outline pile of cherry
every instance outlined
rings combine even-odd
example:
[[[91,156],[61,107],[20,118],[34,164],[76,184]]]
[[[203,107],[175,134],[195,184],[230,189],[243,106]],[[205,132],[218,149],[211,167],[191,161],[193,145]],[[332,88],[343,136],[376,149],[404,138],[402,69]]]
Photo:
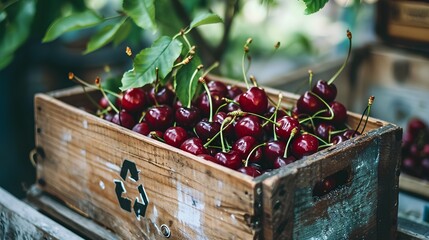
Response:
[[[281,107],[281,94],[277,102],[268,97],[264,89],[255,85],[244,90],[234,85],[229,85],[219,81],[209,80],[207,77],[199,81],[207,90],[197,96],[190,106],[183,106],[177,99],[173,90],[167,86],[159,86],[147,85],[141,88],[134,88],[126,91],[114,102],[118,111],[105,111],[103,117],[112,122],[200,157],[204,159],[255,177],[267,171],[279,168],[318,151],[356,136],[360,133],[346,126],[347,112],[343,104],[335,100],[337,93],[337,89],[333,83],[329,84],[321,79],[308,91],[301,95],[295,106],[289,110]],[[107,109],[111,108],[105,94],[98,102],[101,107]]]
[[[407,128],[403,136],[402,151],[402,166],[401,170],[406,173],[410,175],[424,179],[429,180],[429,128],[421,119],[417,118],[413,118],[408,121]]]

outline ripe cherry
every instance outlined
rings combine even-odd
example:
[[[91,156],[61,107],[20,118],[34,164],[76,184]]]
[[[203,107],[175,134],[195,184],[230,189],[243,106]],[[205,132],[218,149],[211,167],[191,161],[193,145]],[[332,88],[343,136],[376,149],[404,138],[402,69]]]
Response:
[[[122,126],[126,128],[131,129],[134,127],[135,123],[134,117],[129,113],[125,110],[123,110],[118,113],[116,113],[112,119],[112,122],[118,125]]]
[[[336,130],[334,126],[330,124],[325,122],[322,122],[316,125],[316,130],[315,134],[319,137],[326,141],[328,141],[330,140],[330,136],[332,132]]]
[[[166,143],[174,147],[179,148],[183,142],[187,139],[187,133],[185,129],[181,127],[175,126],[177,127],[171,127],[167,129],[164,133],[163,138],[165,142]]]
[[[237,169],[241,167],[242,165],[242,159],[240,156],[240,154],[232,150],[228,152],[220,152],[215,155],[215,158],[218,163],[231,169]]]
[[[207,84],[208,87],[210,92],[213,94],[219,95],[221,97],[226,97],[228,93],[228,90],[225,84],[219,81],[209,81]]]
[[[175,112],[175,119],[178,126],[181,126],[187,129],[191,129],[195,126],[197,122],[201,120],[200,110],[193,106],[189,107],[191,108],[183,107],[179,107]]]
[[[248,156],[258,143],[256,139],[254,137],[250,136],[245,136],[235,141],[231,149],[239,153],[241,158],[246,160]],[[260,148],[255,149],[252,154],[249,158],[249,162],[257,162],[261,160],[262,156],[262,149]]]
[[[347,140],[348,140],[348,138],[342,135],[337,135],[331,138],[331,143],[335,145],[343,142]]]
[[[344,131],[342,135],[348,139],[349,139],[362,135],[359,132],[351,129],[346,130],[345,133]]]
[[[289,164],[297,160],[296,159],[294,156],[290,156],[286,158],[285,158],[282,156],[278,156],[274,162],[273,163],[273,168],[276,169],[280,168]]]
[[[154,107],[149,108],[144,117],[145,122],[149,125],[151,129],[156,130],[165,131],[168,127],[172,126],[174,119],[174,115],[173,111],[171,107],[167,105],[160,105],[158,106],[152,106]]]
[[[121,103],[122,107],[122,108],[131,113],[138,113],[142,111],[143,111],[146,106],[146,96],[144,90],[141,88],[133,88],[125,91],[123,95]]]
[[[328,103],[334,101],[337,95],[337,89],[334,83],[329,84],[325,81],[320,79],[312,89],[312,92],[316,94]]]
[[[209,122],[208,119],[203,119],[196,124],[195,128],[196,134],[197,134],[199,138],[203,140],[203,142],[207,142],[208,140],[213,138],[220,130],[221,126],[221,124],[217,122]]]
[[[195,155],[206,154],[206,149],[204,148],[202,140],[198,138],[194,137],[186,140],[181,144],[180,149],[187,152]]]
[[[299,113],[303,113],[305,114],[312,115],[319,111],[324,109],[325,107],[324,103],[313,93],[307,91],[302,95],[301,95],[297,102],[297,109]]]
[[[286,147],[286,143],[282,141],[278,141],[272,140],[273,141],[268,141],[266,145],[263,147],[263,151],[264,159],[269,162],[273,163],[279,156],[283,156]]]
[[[301,129],[301,126],[298,120],[298,119],[288,116],[284,116],[277,120],[277,125],[275,129],[277,135],[280,139],[284,140],[288,140],[291,134],[293,129],[297,129],[298,134]]]
[[[342,125],[346,123],[347,117],[347,110],[345,106],[339,102],[335,101],[334,101],[330,103],[329,104],[329,105],[334,115],[332,119],[327,121],[333,124],[334,125]],[[331,117],[332,116],[330,111],[327,110],[327,111],[322,114],[322,116],[329,117]]]
[[[205,160],[209,161],[217,163],[216,162],[216,160],[214,156],[207,154],[200,154],[196,156],[203,158]]]
[[[292,141],[291,152],[297,159],[301,159],[303,156],[307,156],[317,152],[318,151],[319,143],[317,138],[309,134],[301,134],[303,135],[296,136]]]
[[[417,136],[420,133],[426,130],[427,128],[426,124],[420,119],[418,118],[413,118],[409,120],[407,127],[407,131],[413,135],[413,136]]]
[[[237,171],[245,174],[252,177],[257,177],[261,175],[262,174],[260,170],[253,166],[243,166],[245,167],[240,167]]]
[[[165,86],[161,86],[163,87],[158,87],[157,92],[155,92],[155,88],[153,87],[151,88],[149,93],[150,103],[155,104],[155,103],[159,105],[169,105],[171,106],[174,100],[175,96],[174,92],[167,87]]]
[[[132,128],[133,131],[141,134],[145,136],[147,136],[150,132],[151,131],[149,126],[146,122],[142,122],[137,124]]]
[[[227,97],[230,99],[235,99],[235,98],[243,93],[243,90],[237,86],[233,85],[227,85],[227,90],[228,92]]]
[[[238,121],[234,127],[235,133],[237,138],[241,138],[245,136],[252,136],[256,139],[260,139],[259,140],[263,138],[264,132],[259,119],[258,117],[250,115],[249,115],[242,118]]]
[[[233,124],[228,124],[230,125],[224,125],[223,134],[225,138],[230,139],[234,139],[235,137],[234,128]],[[222,125],[223,122],[228,116],[226,112],[217,112],[213,117],[213,121],[216,122],[217,122]]]
[[[200,110],[202,117],[209,117],[210,113],[210,105],[208,96],[206,93],[202,93],[196,100],[195,102],[195,106]],[[216,93],[215,93],[211,95],[212,99],[213,109],[213,113],[217,111],[217,110],[224,102],[220,96]]]
[[[240,106],[241,109],[246,112],[256,113],[257,114],[262,115],[266,112],[268,104],[268,98],[264,90],[258,87],[253,87],[248,90],[240,95],[239,94],[238,102]]]

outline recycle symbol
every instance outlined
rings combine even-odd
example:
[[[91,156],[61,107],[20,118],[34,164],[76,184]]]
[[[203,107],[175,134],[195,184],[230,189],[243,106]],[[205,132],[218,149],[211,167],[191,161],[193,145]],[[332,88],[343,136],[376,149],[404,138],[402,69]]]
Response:
[[[133,210],[138,220],[140,220],[140,217],[145,217],[146,210],[149,203],[149,200],[145,191],[144,187],[140,184],[137,188],[140,196],[136,198],[131,208],[132,202],[129,198],[122,197],[122,194],[127,192],[124,185],[123,181],[119,179],[114,180],[115,185],[115,189],[116,195],[118,199],[120,207],[124,210],[130,212]],[[139,171],[138,171],[135,163],[125,159],[122,165],[120,175],[125,182],[127,177],[128,172],[130,172],[130,179],[135,182],[138,182],[139,178]]]

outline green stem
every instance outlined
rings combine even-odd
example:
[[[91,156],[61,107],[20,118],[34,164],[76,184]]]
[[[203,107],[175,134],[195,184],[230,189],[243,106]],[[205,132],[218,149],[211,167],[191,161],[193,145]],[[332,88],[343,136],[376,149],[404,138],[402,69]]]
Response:
[[[192,46],[189,41],[185,34],[182,35],[182,36],[184,40],[188,47],[189,50],[190,48],[191,50]]]
[[[262,143],[256,146],[251,150],[246,158],[245,162],[244,166],[245,165],[246,168],[248,165],[249,160],[251,156],[258,148],[266,145],[266,143]]]
[[[213,116],[213,109],[212,98],[210,94],[210,91],[206,83],[204,82],[203,81],[203,85],[205,89],[206,93],[208,97],[209,103],[210,114],[209,115],[209,122],[212,122]]]
[[[90,84],[84,81],[76,76],[73,76],[73,79],[77,81],[77,83],[78,83],[89,88],[99,90],[99,87],[95,85]],[[115,96],[115,97],[119,98],[122,97],[118,94],[114,92],[107,89],[104,90],[104,91],[110,94]]]
[[[246,52],[245,52],[242,57],[242,72],[244,81],[246,85],[246,87],[248,90],[250,86],[249,85],[247,78],[244,63],[245,65],[245,58],[247,54]]]
[[[221,125],[221,130],[214,135],[210,140],[203,145],[206,149],[207,148],[211,142],[219,136],[222,131],[228,127],[235,121],[236,117],[233,117],[227,125],[222,128],[222,127]],[[196,134],[195,130],[194,128],[194,131]],[[198,136],[197,133],[196,136]]]
[[[191,77],[189,84],[188,91],[188,99],[187,108],[189,109],[191,107],[192,97],[193,97],[192,94],[192,84],[194,80],[196,75],[199,71],[202,68],[197,67],[197,69],[196,69]]]
[[[106,98],[108,102],[110,107],[117,113],[119,113],[119,111],[114,105],[108,98],[106,93],[102,87],[101,88],[101,83],[99,86],[99,90],[100,90],[103,96],[104,97]]]
[[[348,54],[346,59],[340,68],[329,81],[328,79],[328,85],[332,84],[334,81],[339,75],[342,72],[346,65],[348,61],[351,54],[352,44],[352,36],[350,31],[348,29],[347,31],[347,36],[349,40],[349,45]]]
[[[296,129],[298,128],[293,128],[295,129],[292,129],[291,135],[290,135],[285,147],[285,152],[284,150],[283,158],[287,158],[287,154],[290,143],[293,138],[296,134],[298,130]]]

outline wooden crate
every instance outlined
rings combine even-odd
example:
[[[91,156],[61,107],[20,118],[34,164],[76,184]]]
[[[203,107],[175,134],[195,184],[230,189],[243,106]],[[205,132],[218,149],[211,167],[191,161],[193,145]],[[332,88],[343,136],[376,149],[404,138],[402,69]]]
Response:
[[[35,98],[35,111],[36,145],[40,156],[37,166],[38,185],[43,190],[55,196],[83,215],[90,218],[124,238],[162,239],[167,237],[179,239],[301,239],[322,237],[329,239],[358,238],[375,239],[393,239],[396,233],[398,180],[402,131],[399,127],[376,119],[369,120],[366,134],[319,152],[268,174],[253,178],[204,160],[101,119],[79,108],[88,106],[88,100],[81,90],[75,88],[46,94],[38,94]],[[320,198],[313,197],[312,190],[317,181],[344,169],[350,173],[348,184]],[[283,93],[285,106],[293,104],[297,98],[295,94]],[[355,127],[360,116],[350,113],[349,124]],[[275,100],[279,91],[266,88],[267,93]]]

